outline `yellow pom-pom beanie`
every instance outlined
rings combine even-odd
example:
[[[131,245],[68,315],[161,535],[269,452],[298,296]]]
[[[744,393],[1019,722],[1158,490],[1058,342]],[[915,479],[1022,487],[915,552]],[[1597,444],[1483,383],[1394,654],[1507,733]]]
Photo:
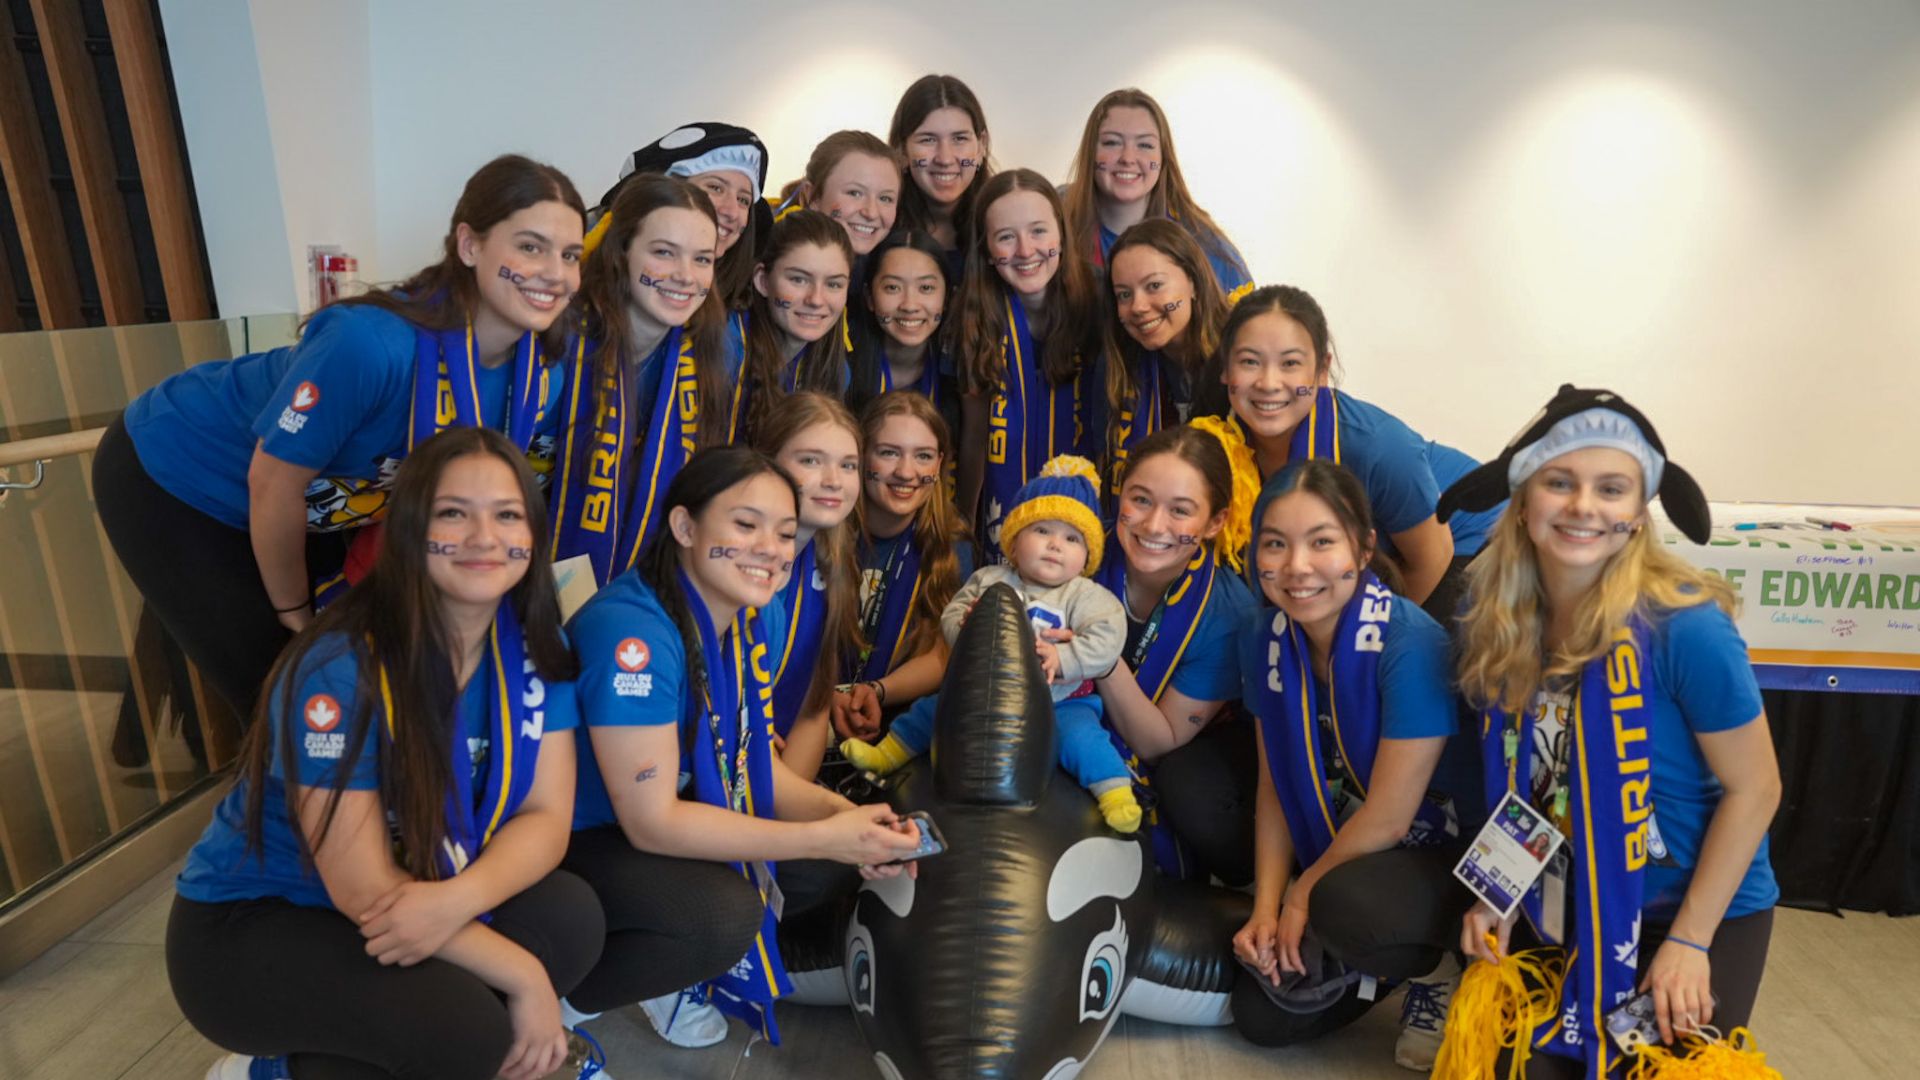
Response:
[[[1080,531],[1088,546],[1088,562],[1083,574],[1089,577],[1097,571],[1103,557],[1104,533],[1099,516],[1098,473],[1092,462],[1080,456],[1062,455],[1046,461],[1039,474],[1020,487],[1013,505],[1004,517],[999,538],[1002,549],[1011,561],[1013,541],[1023,529],[1038,522],[1052,520],[1065,522]]]

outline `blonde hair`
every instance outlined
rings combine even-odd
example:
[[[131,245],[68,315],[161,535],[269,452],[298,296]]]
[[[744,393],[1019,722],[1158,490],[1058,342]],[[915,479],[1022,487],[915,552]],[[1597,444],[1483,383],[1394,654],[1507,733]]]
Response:
[[[827,612],[820,652],[815,657],[793,658],[798,662],[812,665],[813,675],[802,705],[802,713],[812,713],[828,705],[844,659],[859,655],[861,648],[858,587],[860,576],[856,546],[858,535],[855,515],[851,513],[836,526],[815,533],[816,563],[827,586]],[[775,459],[788,442],[811,427],[826,424],[841,428],[853,437],[858,455],[863,444],[860,425],[840,400],[815,391],[800,391],[784,397],[778,409],[772,411],[756,436],[754,448]],[[855,507],[859,505],[859,484],[855,484]]]
[[[1533,543],[1527,533],[1517,493],[1495,525],[1487,547],[1468,567],[1468,608],[1460,620],[1458,673],[1461,695],[1476,708],[1496,706],[1513,715],[1525,711],[1542,685],[1576,675],[1606,651],[1613,633],[1632,617],[1712,602],[1731,616],[1738,610],[1735,592],[1722,578],[1697,569],[1666,550],[1650,522],[1637,529],[1604,566],[1599,581],[1582,596],[1573,614],[1573,632],[1549,655],[1544,642],[1547,603]]]

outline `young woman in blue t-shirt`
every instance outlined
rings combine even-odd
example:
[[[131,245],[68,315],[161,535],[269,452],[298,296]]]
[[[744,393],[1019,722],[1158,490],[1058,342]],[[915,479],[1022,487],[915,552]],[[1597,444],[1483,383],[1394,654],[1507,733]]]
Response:
[[[1478,784],[1471,741],[1455,738],[1459,724],[1448,676],[1447,636],[1433,619],[1391,588],[1396,570],[1382,558],[1364,490],[1351,472],[1322,458],[1290,464],[1268,481],[1255,508],[1252,571],[1265,603],[1246,624],[1240,641],[1246,705],[1257,721],[1259,776],[1255,802],[1256,868],[1253,914],[1234,939],[1235,954],[1254,971],[1235,988],[1234,1019],[1242,1034],[1264,1046],[1287,1045],[1324,1034],[1357,1019],[1378,997],[1356,984],[1316,1011],[1287,1011],[1268,999],[1289,973],[1308,973],[1304,955],[1315,942],[1352,971],[1395,981],[1426,977],[1444,958],[1432,931],[1453,924],[1467,903],[1449,875],[1466,830],[1478,824]],[[1403,1013],[1402,1064],[1430,1068],[1440,1026],[1433,990],[1415,983]],[[1425,1062],[1404,1060],[1423,1041]]]
[[[975,564],[972,546],[943,481],[953,459],[950,429],[932,401],[916,391],[896,389],[874,398],[861,414],[862,494],[857,521],[859,582],[858,652],[841,669],[847,692],[835,694],[832,725],[842,738],[878,739],[885,718],[938,689],[945,674],[949,652],[939,617]]]
[[[267,670],[289,637],[312,620],[316,593],[323,601],[339,587],[344,532],[375,521],[383,513],[396,468],[412,447],[449,425],[481,425],[502,431],[545,470],[564,420],[558,401],[568,302],[579,286],[584,220],[581,199],[567,178],[553,167],[509,154],[486,164],[470,178],[452,215],[442,259],[397,286],[331,304],[313,316],[297,344],[228,361],[203,363],[167,379],[138,397],[102,439],[92,475],[102,525],[131,578],[190,659],[240,717],[249,717]]]
[[[1662,1041],[1707,1024],[1727,1033],[1749,1020],[1763,972],[1777,895],[1766,836],[1782,791],[1773,744],[1745,645],[1734,625],[1732,588],[1665,551],[1648,514],[1657,493],[1669,518],[1694,543],[1706,543],[1711,518],[1700,487],[1673,461],[1645,416],[1611,392],[1565,386],[1498,459],[1466,475],[1446,492],[1440,511],[1487,509],[1512,496],[1470,577],[1466,610],[1460,622],[1458,674],[1462,697],[1482,711],[1481,756],[1489,803],[1512,792],[1549,818],[1566,838],[1540,882],[1506,921],[1482,904],[1468,912],[1457,944],[1471,956],[1508,952],[1510,937],[1565,951],[1568,971],[1550,1039],[1546,1030],[1504,1033],[1534,1048],[1523,1069],[1528,1077],[1599,1076],[1620,1062],[1598,1019],[1638,991],[1651,991]]]
[[[643,173],[624,182],[595,228],[582,274],[580,326],[565,355],[564,409],[570,418],[560,450],[551,498],[556,561],[586,554],[599,586],[631,567],[662,522],[664,492],[687,457],[699,446],[726,444],[732,438],[726,422],[737,385],[728,372],[724,348],[725,306],[716,289],[717,219],[709,196],[688,179]]]
[[[1400,568],[1404,596],[1424,606],[1453,566],[1453,541],[1448,529],[1434,518],[1439,491],[1429,460],[1426,441],[1391,413],[1334,388],[1337,363],[1327,319],[1319,304],[1307,293],[1291,286],[1265,286],[1237,302],[1223,332],[1218,378],[1225,386],[1228,406],[1255,452],[1261,475],[1268,478],[1289,462],[1321,457],[1345,466],[1360,479],[1381,532],[1379,546]]]
[[[900,866],[880,866],[913,849],[918,834],[885,805],[861,806],[796,776],[772,750],[775,644],[785,640],[784,610],[774,599],[783,574],[793,567],[798,521],[796,484],[765,455],[744,447],[718,447],[695,453],[667,490],[664,525],[636,567],[601,589],[570,625],[582,669],[579,791],[566,866],[591,884],[607,912],[607,944],[601,960],[568,998],[569,1018],[585,1021],[604,1010],[639,1002],[660,1035],[679,1046],[706,1046],[726,1038],[724,1011],[771,1032],[774,999],[789,990],[775,935],[777,920],[833,898],[853,880],[852,863],[872,877],[899,873]]]
[[[186,861],[168,928],[167,969],[182,1013],[211,1042],[234,1052],[210,1076],[257,1080],[322,1074],[534,1078],[547,1076],[567,1054],[558,998],[584,976],[599,954],[604,929],[599,905],[583,881],[556,869],[567,846],[575,780],[573,660],[561,632],[537,490],[520,450],[492,430],[458,427],[426,440],[401,466],[392,489],[380,553],[368,576],[301,633],[275,667],[261,714],[242,751],[240,778]]]

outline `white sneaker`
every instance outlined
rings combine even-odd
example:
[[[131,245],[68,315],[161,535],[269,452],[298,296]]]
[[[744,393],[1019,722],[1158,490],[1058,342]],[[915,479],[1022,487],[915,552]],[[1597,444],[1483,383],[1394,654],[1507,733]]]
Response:
[[[687,1048],[700,1048],[714,1045],[726,1040],[728,1033],[728,1020],[713,1004],[696,1000],[690,991],[681,991],[640,1002],[640,1006],[660,1036],[671,1044]]]
[[[212,1065],[206,1075],[205,1080],[291,1080],[285,1057],[272,1057],[260,1058],[238,1054],[228,1054]]]
[[[569,1053],[562,1070],[577,1067],[577,1072],[572,1074],[575,1080],[614,1080],[613,1076],[605,1070],[605,1054],[597,1042],[583,1030],[569,1025]]]
[[[1449,958],[1426,978],[1406,982],[1401,1019],[1401,1031],[1395,1046],[1395,1062],[1402,1067],[1424,1073],[1432,1070],[1442,1043],[1450,1002],[1459,980],[1459,967]]]

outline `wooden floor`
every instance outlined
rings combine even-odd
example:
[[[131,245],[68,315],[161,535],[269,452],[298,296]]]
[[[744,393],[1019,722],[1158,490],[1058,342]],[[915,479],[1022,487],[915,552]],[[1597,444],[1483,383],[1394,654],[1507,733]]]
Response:
[[[219,1052],[183,1022],[168,991],[162,951],[172,878],[172,870],[147,884],[0,986],[0,1077],[12,1080],[199,1080]],[[1914,1076],[1920,1037],[1920,920],[1849,914],[1845,917],[1781,910],[1754,1027],[1773,1065],[1790,1078]],[[1224,1080],[1282,1075],[1294,1080],[1342,1077],[1393,1080],[1411,1075],[1391,1064],[1398,1001],[1389,1001],[1352,1028],[1318,1043],[1286,1051],[1257,1051],[1227,1029],[1186,1029],[1125,1018],[1082,1075],[1085,1080],[1151,1080],[1179,1076]],[[744,1060],[741,1028],[727,1044],[703,1051],[680,1050],[661,1044],[634,1009],[608,1015],[589,1027],[607,1049],[616,1080],[804,1078],[855,1080],[872,1074],[856,1030],[846,1010],[788,1006],[782,1010],[783,1047],[756,1046]]]

